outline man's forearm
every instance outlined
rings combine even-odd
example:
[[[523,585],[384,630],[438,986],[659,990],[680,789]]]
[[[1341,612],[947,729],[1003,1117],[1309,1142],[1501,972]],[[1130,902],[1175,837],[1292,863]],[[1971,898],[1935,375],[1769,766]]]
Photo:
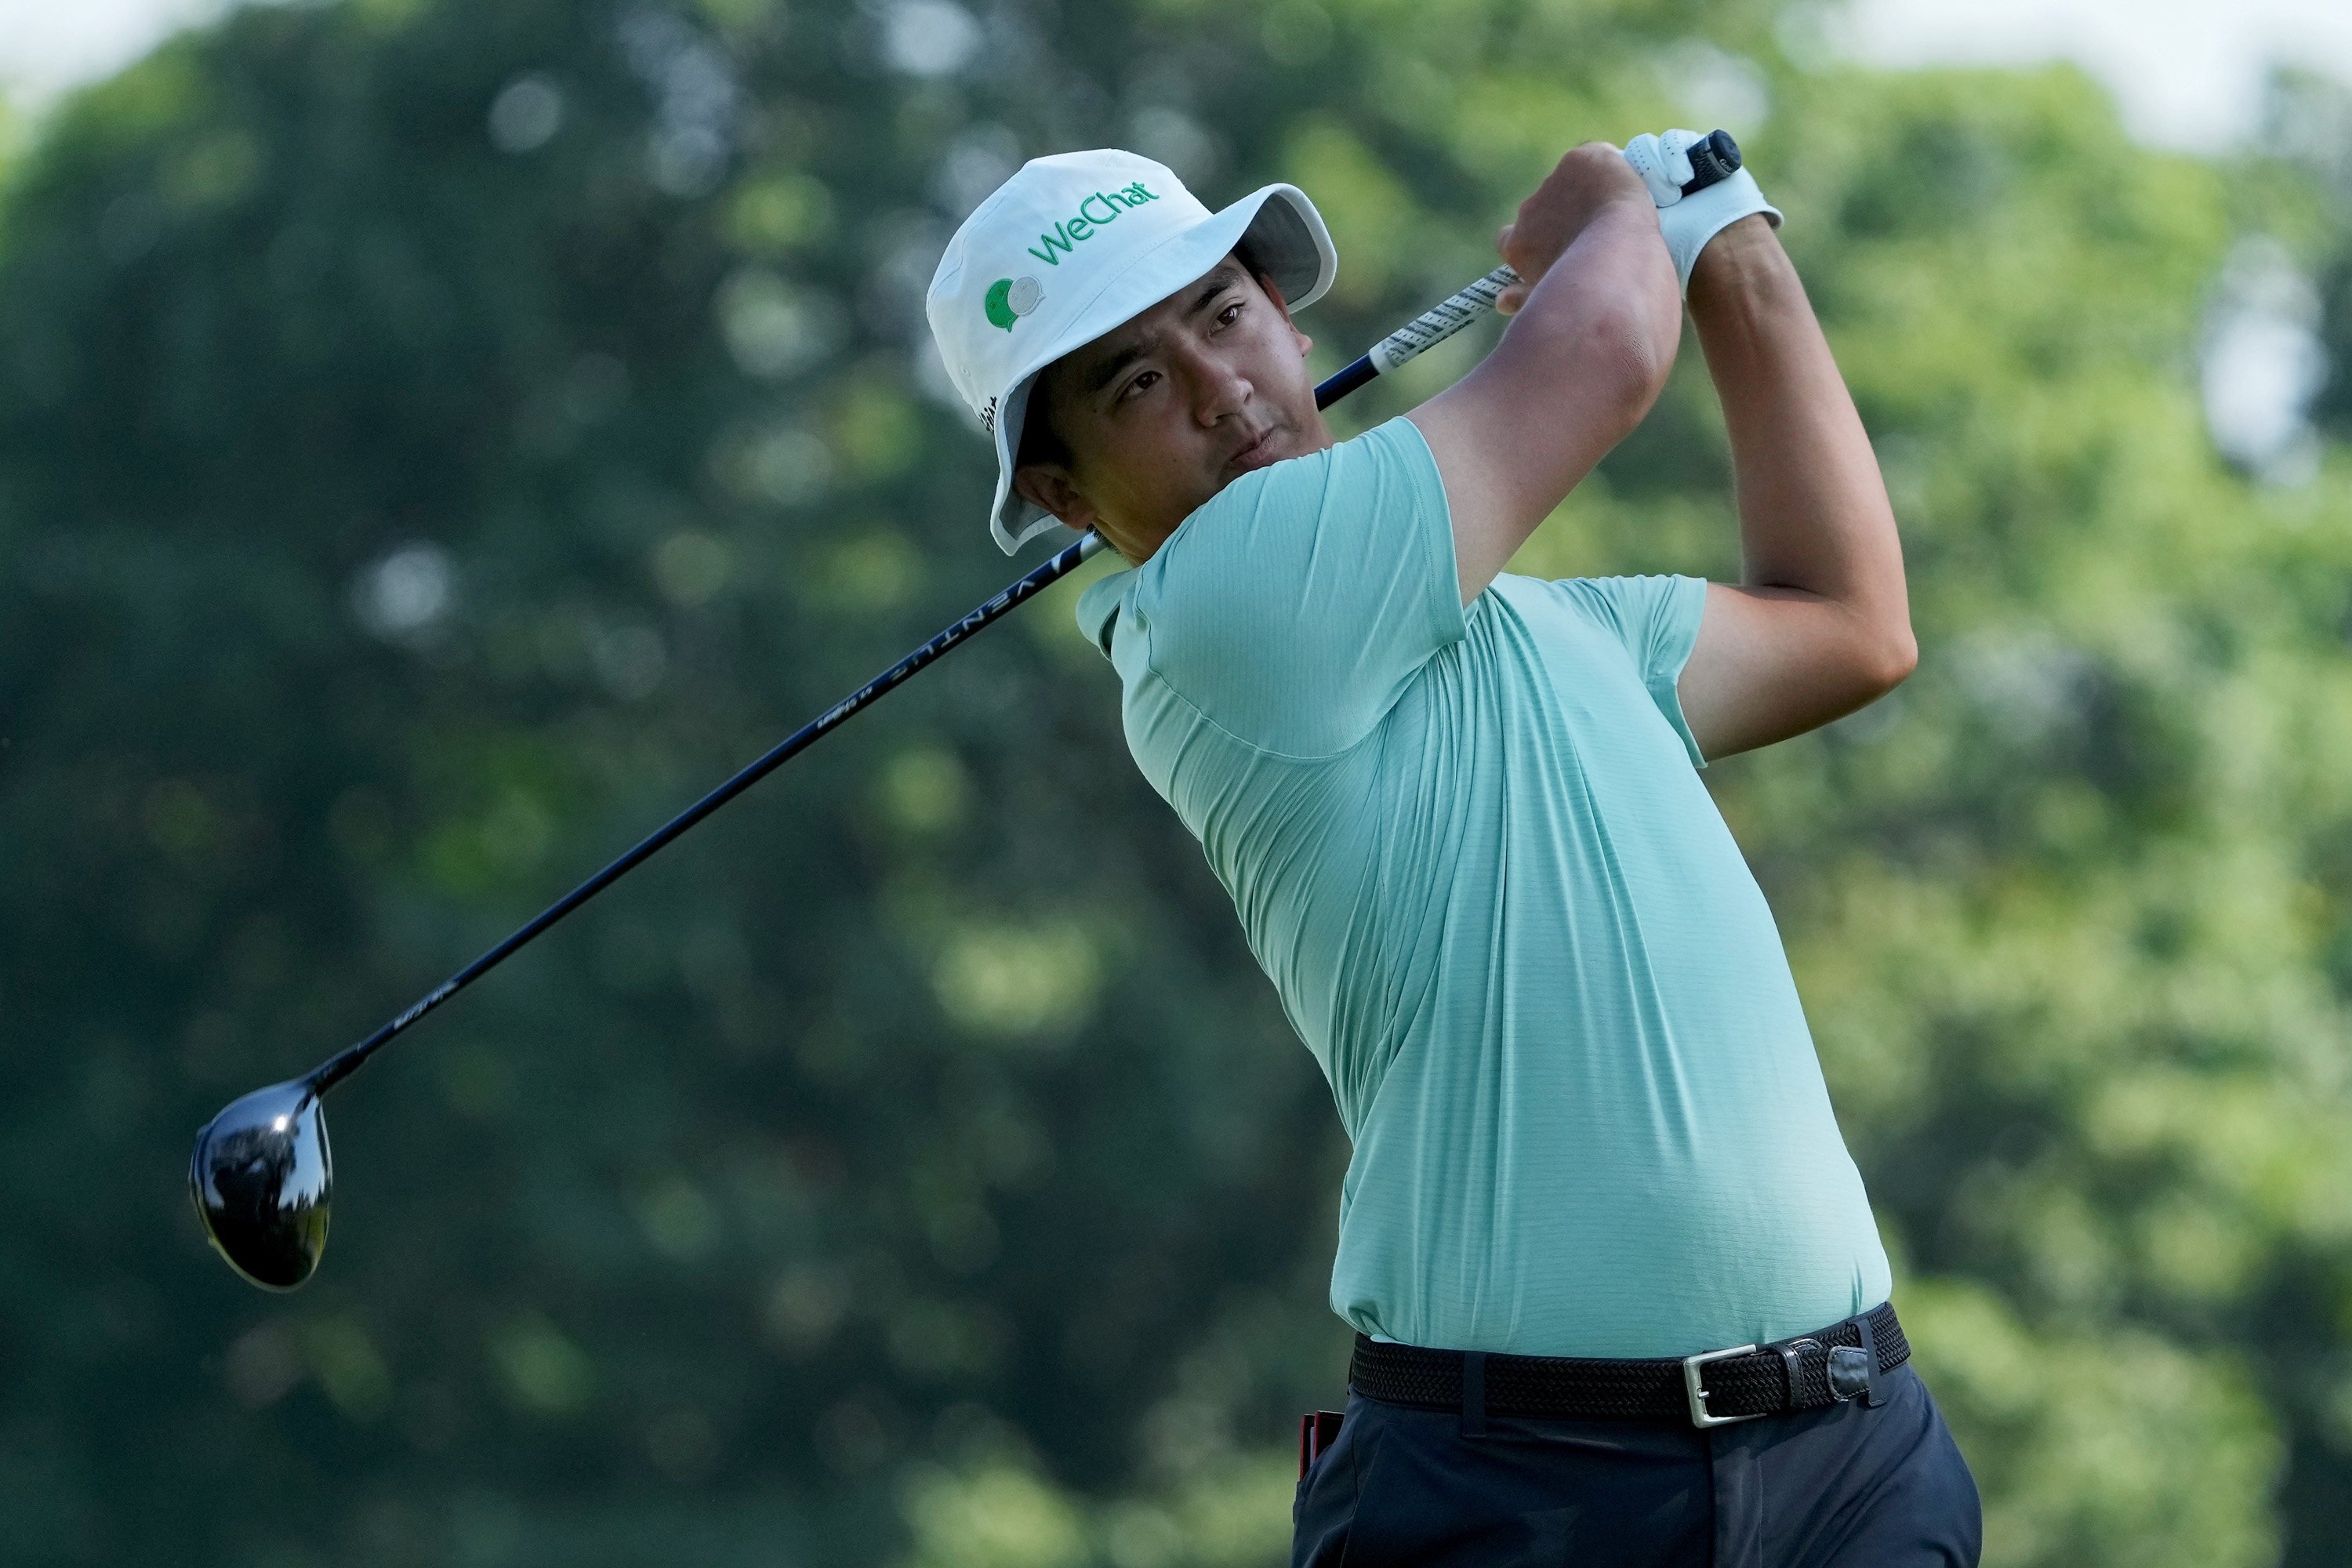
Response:
[[[1574,150],[1523,207],[1502,246],[1505,258],[1533,282],[1505,292],[1505,304],[1525,298],[1496,349],[1470,374],[1409,414],[1435,456],[1450,507],[1462,602],[1475,600],[1561,499],[1647,413],[1672,366],[1682,330],[1675,274],[1645,190],[1615,148],[1595,142]]]
[[[1765,219],[1751,216],[1726,229],[1707,245],[1692,273],[1688,305],[1725,416],[1734,461],[1746,585],[1815,595],[1843,609],[1870,650],[1907,670],[1912,647],[1899,538],[1874,455],[1798,276]]]

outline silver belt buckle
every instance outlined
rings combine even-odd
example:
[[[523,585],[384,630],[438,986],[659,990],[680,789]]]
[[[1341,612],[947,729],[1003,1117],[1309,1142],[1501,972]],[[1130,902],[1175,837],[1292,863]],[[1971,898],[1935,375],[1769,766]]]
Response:
[[[1764,1412],[1742,1415],[1719,1416],[1709,1414],[1706,1408],[1707,1392],[1704,1386],[1700,1369],[1704,1364],[1757,1352],[1759,1346],[1752,1344],[1699,1353],[1681,1358],[1691,1420],[1696,1427],[1706,1428],[1759,1418]]]

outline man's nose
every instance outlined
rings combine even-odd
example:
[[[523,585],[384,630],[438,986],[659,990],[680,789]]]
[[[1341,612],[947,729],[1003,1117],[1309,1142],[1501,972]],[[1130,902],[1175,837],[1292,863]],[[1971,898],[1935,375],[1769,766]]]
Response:
[[[1210,427],[1244,410],[1254,398],[1255,387],[1239,367],[1198,346],[1191,346],[1180,354],[1178,369],[1184,380],[1194,417],[1202,427]]]

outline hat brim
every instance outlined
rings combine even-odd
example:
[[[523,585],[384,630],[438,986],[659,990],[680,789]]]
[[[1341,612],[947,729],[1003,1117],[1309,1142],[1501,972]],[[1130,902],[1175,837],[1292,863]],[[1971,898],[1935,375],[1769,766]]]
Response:
[[[1246,243],[1255,264],[1275,281],[1290,310],[1300,310],[1328,292],[1336,273],[1336,252],[1326,226],[1308,197],[1295,186],[1278,183],[1264,187],[1166,239],[1105,280],[1064,329],[1018,373],[1000,400],[993,433],[1000,470],[990,517],[991,533],[1008,556],[1035,538],[1063,528],[1058,519],[1013,492],[1012,483],[1030,392],[1039,373],[1049,364],[1131,320],[1204,276],[1238,246]]]

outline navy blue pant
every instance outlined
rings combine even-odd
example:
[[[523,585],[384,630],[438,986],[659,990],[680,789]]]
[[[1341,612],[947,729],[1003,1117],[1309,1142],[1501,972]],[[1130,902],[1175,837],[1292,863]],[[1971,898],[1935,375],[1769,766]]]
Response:
[[[1883,1404],[1872,1408],[1857,1401],[1702,1430],[1676,1421],[1486,1418],[1482,1434],[1465,1436],[1461,1413],[1424,1410],[1350,1396],[1340,1433],[1300,1482],[1295,1511],[1293,1568],[1973,1568],[1980,1552],[1980,1508],[1974,1481],[1924,1384],[1907,1365],[1880,1378]]]

